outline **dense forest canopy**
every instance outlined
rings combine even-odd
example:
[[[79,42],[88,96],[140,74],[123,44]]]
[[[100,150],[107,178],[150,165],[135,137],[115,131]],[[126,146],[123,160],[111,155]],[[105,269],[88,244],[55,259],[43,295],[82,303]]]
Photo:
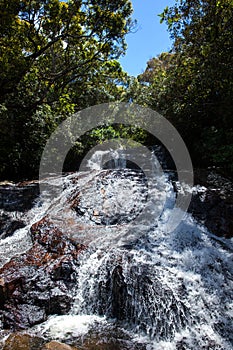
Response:
[[[80,0],[61,1],[57,0],[0,0],[0,178],[30,178],[38,175],[39,162],[46,141],[59,123],[74,112],[99,103],[114,101],[131,101],[151,108],[161,113],[171,121],[181,134],[188,146],[195,166],[217,166],[229,176],[233,175],[233,128],[232,107],[233,73],[232,60],[233,4],[232,0],[210,0],[206,1],[188,0],[177,0],[172,8],[167,7],[160,16],[162,22],[166,23],[173,42],[172,50],[150,60],[144,73],[137,77],[128,77],[117,60],[126,50],[125,36],[134,28],[132,3],[127,0],[110,1]],[[120,135],[120,131],[110,127],[107,133],[96,130],[90,136],[97,142],[104,134],[116,137]],[[85,142],[91,142],[85,138],[76,145],[80,154],[86,149]],[[127,136],[127,129],[122,132]],[[139,130],[139,137],[143,136]]]
[[[167,23],[170,34],[174,41],[173,48],[170,53],[164,53],[150,60],[144,73],[137,78],[141,84],[137,87],[142,93],[135,93],[139,102],[148,105],[161,113],[171,120],[183,137],[189,148],[195,165],[200,166],[214,166],[218,167],[231,177],[233,173],[233,120],[232,116],[233,98],[233,66],[232,62],[233,52],[233,0],[210,0],[206,1],[188,0],[181,0],[176,2],[174,6],[165,9],[160,18]]]
[[[24,176],[36,175],[38,168],[41,153],[47,139],[56,126],[69,114],[88,106],[117,99],[121,93],[118,82],[126,77],[116,59],[126,50],[125,36],[131,29],[133,23],[131,19],[132,7],[130,1],[126,0],[108,1],[98,1],[92,0],[84,1],[74,0],[65,2],[57,0],[15,0],[11,1],[1,0],[0,5],[1,22],[0,29],[0,71],[0,96],[1,110],[0,123],[1,127],[0,156],[0,171],[1,177]]]

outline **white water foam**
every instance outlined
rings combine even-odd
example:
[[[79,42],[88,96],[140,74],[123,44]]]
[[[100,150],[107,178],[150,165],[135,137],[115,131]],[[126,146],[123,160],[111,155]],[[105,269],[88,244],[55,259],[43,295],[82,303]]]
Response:
[[[48,321],[39,327],[42,333],[56,339],[64,340],[68,337],[80,337],[88,332],[95,322],[107,326],[107,321],[111,316],[111,304],[114,297],[113,290],[109,291],[115,270],[120,266],[122,270],[121,277],[126,286],[125,303],[125,315],[122,323],[136,340],[144,339],[148,350],[175,350],[179,349],[190,350],[199,349],[232,350],[233,282],[233,257],[231,240],[216,237],[208,232],[206,228],[196,222],[190,214],[186,214],[182,222],[172,233],[168,233],[167,222],[173,208],[176,196],[168,179],[164,177],[156,180],[162,185],[154,190],[151,203],[151,213],[157,212],[159,189],[165,203],[161,216],[150,223],[141,221],[140,225],[128,225],[102,226],[92,222],[92,227],[83,230],[83,236],[88,235],[89,248],[80,255],[79,264],[77,268],[77,285],[74,292],[74,304],[69,315],[50,317]],[[46,201],[46,192],[44,203],[41,208],[36,207],[29,216],[33,223],[46,214],[63,222],[71,218],[85,224],[89,221],[85,216],[76,218],[76,213],[67,214],[64,208],[67,198],[74,192],[84,189],[83,193],[87,196],[84,201],[95,204],[97,197],[93,192],[84,190],[88,184],[103,171],[97,171],[82,174],[76,182],[77,175],[71,175],[62,179],[65,189],[52,202]],[[2,242],[1,250],[6,242],[13,247],[12,254],[16,253],[20,241],[24,250],[23,242],[27,235],[27,228],[16,231],[14,236]],[[116,193],[116,197],[127,206],[127,194]],[[195,187],[194,191],[199,191],[205,195],[205,188]],[[77,230],[77,240],[82,237],[82,233]],[[100,317],[101,311],[106,317]],[[129,199],[128,205],[133,205]]]

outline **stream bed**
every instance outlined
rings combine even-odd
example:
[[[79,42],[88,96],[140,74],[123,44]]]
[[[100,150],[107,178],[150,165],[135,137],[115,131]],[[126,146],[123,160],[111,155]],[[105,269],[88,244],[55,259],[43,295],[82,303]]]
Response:
[[[233,244],[230,234],[221,236],[210,230],[201,209],[209,189],[200,185],[188,190],[193,192],[194,200],[191,204],[192,211],[185,214],[182,221],[171,233],[168,229],[167,223],[175,204],[177,191],[181,191],[174,173],[168,171],[157,176],[152,187],[140,169],[122,168],[120,161],[115,169],[97,169],[44,179],[43,190],[40,194],[38,181],[15,185],[7,183],[0,185],[1,222],[0,229],[0,299],[1,349],[19,349],[10,338],[15,330],[22,336],[31,336],[35,343],[24,349],[46,349],[46,344],[52,341],[64,343],[76,349],[141,350],[193,350],[200,349],[233,350],[233,262],[232,258]]]

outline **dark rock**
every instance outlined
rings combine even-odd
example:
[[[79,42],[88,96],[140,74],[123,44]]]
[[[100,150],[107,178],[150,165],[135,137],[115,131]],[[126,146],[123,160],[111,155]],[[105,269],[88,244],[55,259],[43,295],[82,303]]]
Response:
[[[71,282],[71,281],[75,282],[76,280],[75,272],[73,264],[70,262],[62,262],[59,267],[55,267],[51,278],[54,280],[60,280],[67,281]]]
[[[163,171],[174,170],[176,169],[176,167],[173,159],[169,152],[164,146],[163,144],[159,144],[152,147],[153,152],[157,159],[163,170]]]
[[[106,268],[104,277],[102,267],[96,271],[96,285],[91,287],[96,290],[95,295],[91,294],[88,298],[88,291],[89,287],[87,283],[86,291],[87,295],[85,302],[91,313],[103,315],[109,318],[113,318],[117,320],[117,324],[122,325],[127,329],[131,329],[139,330],[147,334],[152,338],[160,339],[167,339],[173,336],[176,332],[192,323],[192,319],[190,311],[188,307],[185,303],[185,290],[178,298],[176,293],[182,286],[181,281],[177,282],[177,290],[172,290],[166,283],[161,281],[159,276],[156,271],[152,267],[142,263],[134,264],[128,269],[118,256],[116,266],[114,263],[112,255],[109,260],[104,263]],[[100,271],[101,279],[97,278]]]
[[[4,323],[8,325],[12,329],[25,329],[32,326],[40,323],[46,320],[46,316],[45,311],[43,308],[38,307],[34,305],[26,304],[13,304],[9,302],[4,305]]]
[[[119,265],[114,268],[112,275],[112,316],[117,319],[120,320],[124,319],[125,317],[126,300],[127,296],[127,286],[124,280],[123,271],[122,266]]]
[[[139,343],[132,339],[128,332],[123,329],[113,325],[109,325],[103,328],[99,326],[96,328],[88,332],[87,334],[83,335],[81,339],[74,341],[73,345],[79,349],[92,350],[146,350],[146,345]]]
[[[78,260],[78,256],[85,247],[70,239],[64,235],[61,231],[45,218],[31,227],[31,232],[33,244],[32,248],[20,256],[14,258],[0,269],[0,314],[3,318],[3,324],[4,328],[19,329],[25,329],[46,320],[47,316],[51,314],[64,314],[68,312],[71,306],[72,300],[70,293],[75,284],[75,266]]]
[[[189,209],[189,210],[196,219],[202,223],[214,234],[218,236],[224,236],[225,238],[229,238],[233,237],[233,183],[229,180],[217,174],[218,173],[202,170],[197,170],[195,174],[195,183],[202,186],[205,186],[205,189],[199,189],[193,194]]]
[[[49,304],[49,308],[48,313],[51,314],[55,314],[62,315],[68,313],[72,304],[73,299],[71,297],[68,293],[69,292],[68,290],[64,291],[58,288],[54,288],[51,292]]]
[[[32,182],[24,182],[26,183],[21,183],[17,185],[9,184],[0,184],[0,209],[3,209],[7,211],[21,211],[23,212],[32,208],[36,199],[39,194],[39,184]]]
[[[11,216],[4,213],[0,216],[0,239],[3,239],[10,236],[18,229],[25,227],[25,223],[24,222],[20,220],[16,220],[11,217]]]

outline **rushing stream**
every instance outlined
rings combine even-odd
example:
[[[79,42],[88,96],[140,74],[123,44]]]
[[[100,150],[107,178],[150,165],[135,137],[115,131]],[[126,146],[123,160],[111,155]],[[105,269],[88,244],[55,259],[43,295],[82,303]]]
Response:
[[[210,349],[233,350],[233,328],[232,324],[233,308],[233,268],[232,255],[233,245],[231,239],[217,238],[193,218],[191,214],[186,214],[179,226],[172,232],[167,231],[167,219],[172,212],[176,196],[173,173],[158,174],[154,185],[149,184],[143,172],[138,169],[129,169],[124,159],[119,156],[105,167],[113,169],[98,169],[94,158],[89,162],[90,170],[57,178],[44,179],[45,189],[35,200],[33,207],[25,211],[12,211],[7,208],[1,212],[13,221],[22,221],[25,226],[15,230],[14,235],[0,239],[0,261],[2,266],[13,257],[26,251],[33,245],[30,234],[30,227],[45,216],[70,237],[87,247],[80,254],[74,273],[76,283],[69,292],[72,296],[72,305],[66,315],[51,315],[47,321],[33,327],[29,332],[73,344],[81,344],[90,333],[103,338],[112,336],[118,344],[110,349],[126,349],[167,350]],[[11,191],[13,185],[5,185],[6,191]],[[143,215],[145,208],[151,215]],[[197,187],[192,191],[204,191]],[[63,185],[63,192],[58,192]],[[50,195],[53,191],[52,202]]]

